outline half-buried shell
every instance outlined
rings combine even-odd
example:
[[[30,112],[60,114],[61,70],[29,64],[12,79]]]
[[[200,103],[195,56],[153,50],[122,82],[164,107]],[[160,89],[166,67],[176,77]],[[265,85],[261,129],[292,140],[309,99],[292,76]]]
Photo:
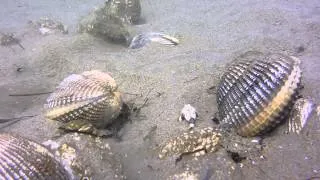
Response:
[[[218,109],[222,122],[230,124],[235,127],[239,135],[244,136],[254,136],[265,133],[277,124],[281,122],[285,115],[288,114],[289,107],[292,105],[299,87],[301,76],[301,71],[299,66],[300,60],[296,58],[277,54],[259,57],[258,59],[249,61],[243,61],[237,62],[228,67],[222,78],[218,87],[217,96]]]
[[[0,179],[62,179],[70,179],[70,176],[60,162],[54,158],[54,155],[41,145],[35,142],[22,137],[8,134],[0,134]]]
[[[114,79],[109,74],[96,70],[83,72],[82,74],[73,74],[64,79],[55,90],[47,99],[45,106],[45,117],[52,120],[55,120],[67,123],[74,121],[83,121],[93,125],[98,128],[103,128],[118,116],[121,110],[122,102],[121,93],[117,89],[117,85]]]

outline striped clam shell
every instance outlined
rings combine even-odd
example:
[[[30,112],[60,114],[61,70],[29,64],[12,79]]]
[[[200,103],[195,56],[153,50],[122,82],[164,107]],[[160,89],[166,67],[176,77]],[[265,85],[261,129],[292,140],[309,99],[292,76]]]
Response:
[[[62,179],[71,179],[67,172],[61,164],[55,159],[53,154],[49,152],[46,148],[39,144],[35,142],[22,137],[8,134],[0,134],[0,179]]]
[[[64,122],[69,122],[75,120],[85,120],[99,128],[105,126],[118,116],[120,112],[122,104],[122,100],[120,92],[117,91],[117,85],[114,79],[109,74],[96,70],[86,71],[81,74],[73,74],[64,79],[55,90],[47,99],[45,106],[45,117],[48,119]]]
[[[227,70],[223,75],[219,84],[217,94],[217,100],[220,117],[223,123],[232,124],[236,129],[238,134],[242,136],[256,136],[264,133],[282,121],[293,102],[298,91],[301,78],[301,71],[299,66],[300,60],[294,57],[290,57],[278,54],[274,54],[261,57],[255,60],[237,62],[229,66]]]

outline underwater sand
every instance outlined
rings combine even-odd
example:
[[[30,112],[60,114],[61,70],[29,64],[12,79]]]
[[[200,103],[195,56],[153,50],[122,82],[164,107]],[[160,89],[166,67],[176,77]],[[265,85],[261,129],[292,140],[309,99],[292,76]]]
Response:
[[[1,128],[0,132],[13,132],[41,142],[50,139],[53,135],[57,126],[54,122],[46,121],[41,114],[44,102],[48,95],[26,96],[9,96],[15,94],[50,92],[63,78],[72,73],[79,73],[85,70],[98,69],[111,73],[125,93],[124,100],[141,106],[148,97],[148,102],[137,116],[131,117],[131,121],[125,124],[121,131],[121,142],[112,138],[102,140],[102,143],[110,144],[112,155],[100,150],[85,136],[75,145],[92,167],[95,179],[118,179],[120,174],[131,180],[142,179],[165,179],[173,174],[183,172],[187,167],[200,174],[200,178],[206,179],[306,179],[320,176],[320,117],[314,113],[302,134],[298,136],[285,134],[286,125],[279,127],[269,136],[264,139],[263,157],[253,157],[240,163],[234,163],[223,150],[201,157],[198,161],[182,160],[176,165],[170,159],[160,161],[154,148],[169,138],[179,134],[187,129],[189,125],[177,121],[180,111],[184,104],[190,104],[197,109],[200,117],[196,124],[196,128],[215,126],[210,120],[217,111],[215,94],[209,89],[217,85],[226,65],[236,57],[248,51],[268,53],[281,53],[300,57],[302,64],[304,90],[302,94],[313,99],[316,104],[320,103],[320,10],[319,1],[293,1],[275,0],[269,1],[203,0],[195,2],[179,0],[154,1],[142,0],[142,17],[146,23],[134,27],[137,32],[145,32],[158,31],[177,36],[182,43],[175,47],[169,47],[153,44],[141,49],[131,50],[123,46],[110,43],[86,34],[75,33],[78,21],[97,5],[104,1],[71,0],[67,1],[62,0],[41,2],[33,0],[2,2],[0,8],[0,32],[13,32],[20,39],[25,51],[18,46],[0,47],[0,118],[10,118],[33,115],[37,116],[24,119],[10,126]],[[65,35],[59,33],[43,36],[35,29],[27,25],[28,20],[35,21],[44,16],[61,21],[69,27],[69,34]]]

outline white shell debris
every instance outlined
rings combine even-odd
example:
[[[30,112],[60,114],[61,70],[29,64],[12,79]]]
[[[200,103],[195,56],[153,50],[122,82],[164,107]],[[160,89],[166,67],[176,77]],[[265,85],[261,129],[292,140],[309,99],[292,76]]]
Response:
[[[192,128],[195,126],[196,117],[197,119],[198,115],[195,108],[189,104],[186,104],[181,111],[181,114],[179,118],[179,121],[183,121],[184,120],[188,122],[191,129]]]
[[[289,133],[293,133],[300,134],[300,133],[306,124],[308,120],[314,109],[314,104],[312,101],[312,100],[304,98],[299,98],[295,103],[292,110],[291,114],[289,118],[288,127],[288,131]]]
[[[156,42],[160,44],[172,46],[178,45],[179,44],[179,40],[176,38],[162,33],[154,32],[149,32],[151,33],[147,33],[139,34],[134,37],[133,38],[129,46],[129,48],[133,49],[137,49],[143,47],[147,44],[151,42]]]
[[[61,145],[60,144],[56,142],[51,140],[48,140],[42,143],[42,145],[43,145],[50,149],[50,150],[54,150],[59,149],[57,148]]]

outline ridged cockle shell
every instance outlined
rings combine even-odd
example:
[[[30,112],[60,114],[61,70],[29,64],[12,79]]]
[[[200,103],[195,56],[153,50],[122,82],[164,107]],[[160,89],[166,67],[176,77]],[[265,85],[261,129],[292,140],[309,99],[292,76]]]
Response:
[[[0,134],[0,179],[51,179],[68,180],[71,176],[67,172],[62,164],[56,159],[52,153],[43,146],[35,142],[25,138],[19,136],[8,134]]]
[[[218,109],[222,122],[231,124],[236,128],[239,135],[246,136],[254,136],[265,132],[277,124],[281,121],[288,108],[292,105],[300,83],[301,75],[301,71],[299,66],[300,60],[296,58],[277,54],[260,57],[255,60],[237,62],[228,67],[227,70],[222,77],[218,87],[217,96]]]
[[[65,122],[69,122],[75,120],[84,120],[91,124],[95,125],[96,127],[101,128],[107,125],[119,115],[122,105],[121,93],[117,89],[117,85],[114,79],[107,73],[96,70],[83,72],[82,74],[73,74],[64,79],[55,90],[47,99],[45,106],[45,117],[49,119]]]

